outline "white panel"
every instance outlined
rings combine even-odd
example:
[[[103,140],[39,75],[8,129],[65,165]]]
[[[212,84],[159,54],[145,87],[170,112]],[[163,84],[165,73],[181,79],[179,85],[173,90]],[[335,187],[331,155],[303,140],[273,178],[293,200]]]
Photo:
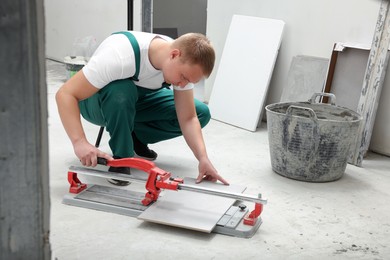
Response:
[[[284,22],[279,20],[268,19],[248,16],[234,15],[228,33],[214,85],[209,104],[212,117],[217,120],[252,131],[255,131],[263,109],[268,87],[272,74],[282,37]]]
[[[185,191],[172,191],[166,190],[159,199],[141,214],[138,218],[144,220],[157,223],[210,233],[220,219],[235,201],[236,200],[232,199],[195,192]],[[247,188],[236,185],[231,185],[227,186],[219,183],[207,182],[205,181],[199,184],[195,184],[195,179],[189,178],[185,178],[183,183],[190,185],[198,185],[206,188],[228,192],[241,193]]]

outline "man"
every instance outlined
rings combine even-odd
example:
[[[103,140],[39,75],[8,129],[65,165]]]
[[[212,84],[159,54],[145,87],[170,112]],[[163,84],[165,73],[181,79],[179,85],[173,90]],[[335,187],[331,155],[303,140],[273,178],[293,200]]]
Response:
[[[97,49],[86,66],[63,85],[56,94],[56,99],[59,113],[64,127],[73,145],[74,152],[84,166],[96,166],[98,157],[102,157],[107,159],[132,157],[136,155],[151,160],[156,159],[157,154],[148,148],[148,144],[154,143],[183,135],[188,145],[199,162],[197,180],[198,184],[204,179],[212,181],[218,180],[227,185],[227,181],[220,176],[212,164],[208,157],[201,130],[210,121],[210,114],[206,105],[193,99],[193,84],[210,75],[214,66],[215,52],[208,39],[202,34],[192,33],[186,34],[174,40],[166,36],[134,31],[115,33],[108,37]],[[90,122],[101,126],[105,126],[110,135],[109,144],[113,154],[113,158],[109,155],[99,150],[87,141],[80,119],[80,113]],[[117,168],[111,167],[109,171],[130,174],[130,170],[126,168]],[[127,185],[128,181],[110,180],[111,183],[118,185]],[[173,90],[165,87],[173,84]]]

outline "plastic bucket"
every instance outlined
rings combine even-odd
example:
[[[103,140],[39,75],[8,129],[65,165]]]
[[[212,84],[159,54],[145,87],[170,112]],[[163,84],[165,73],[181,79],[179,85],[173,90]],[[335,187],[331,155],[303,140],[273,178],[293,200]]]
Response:
[[[64,58],[64,62],[66,66],[67,75],[67,79],[69,79],[74,76],[77,72],[83,68],[86,64],[85,58],[82,56],[67,56]]]
[[[277,173],[288,178],[304,181],[313,182],[324,182],[333,181],[341,178],[345,171],[350,152],[350,147],[355,141],[355,137],[362,117],[357,113],[347,108],[340,107],[335,105],[335,95],[326,93],[315,93],[308,102],[290,102],[273,104],[266,106],[268,134],[272,169]],[[331,104],[316,103],[315,99],[319,96],[330,96]]]

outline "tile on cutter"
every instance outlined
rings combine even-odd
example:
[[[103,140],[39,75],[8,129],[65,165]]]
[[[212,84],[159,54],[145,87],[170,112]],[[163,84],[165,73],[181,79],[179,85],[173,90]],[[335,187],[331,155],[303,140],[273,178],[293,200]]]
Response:
[[[158,200],[142,213],[138,218],[147,221],[199,231],[209,233],[212,231],[218,221],[235,201],[234,199],[227,198],[206,194],[184,190],[176,191],[165,190]],[[237,185],[231,185],[227,186],[219,183],[214,183],[205,181],[199,184],[195,184],[195,179],[191,178],[185,178],[183,183],[190,185],[198,185],[202,187],[229,192],[237,193],[241,193],[247,188]]]

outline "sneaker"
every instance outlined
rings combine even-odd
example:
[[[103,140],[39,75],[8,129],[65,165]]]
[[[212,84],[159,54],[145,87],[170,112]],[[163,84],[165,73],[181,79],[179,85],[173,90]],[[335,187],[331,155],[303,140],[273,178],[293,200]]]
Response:
[[[134,147],[134,151],[137,156],[137,157],[141,158],[151,161],[157,160],[156,159],[158,155],[158,154],[152,150],[148,148],[149,147],[138,140],[133,131],[132,135]]]
[[[130,168],[126,167],[109,167],[108,171],[111,172],[119,173],[124,174],[131,175]],[[130,184],[130,182],[128,181],[119,180],[115,179],[107,179],[108,182],[114,185],[119,186],[126,186]]]

